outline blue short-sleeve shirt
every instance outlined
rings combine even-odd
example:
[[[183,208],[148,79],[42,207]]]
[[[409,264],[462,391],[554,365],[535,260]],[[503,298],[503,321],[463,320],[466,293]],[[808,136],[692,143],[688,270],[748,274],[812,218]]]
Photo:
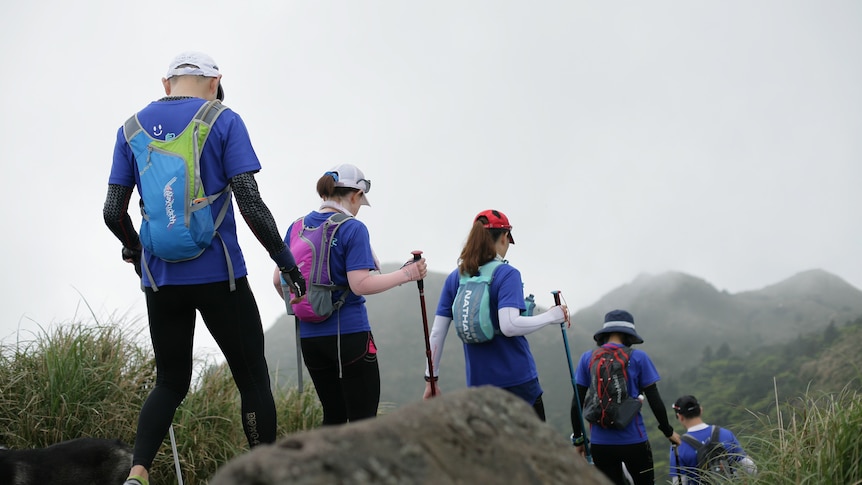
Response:
[[[227,186],[231,178],[242,173],[259,171],[261,166],[250,140],[246,127],[240,116],[228,108],[215,121],[202,151],[200,175],[207,194],[217,193]],[[198,257],[188,261],[169,263],[144,251],[148,267],[157,285],[183,285],[209,283],[229,280],[229,274],[222,244],[216,240]],[[137,114],[139,122],[151,137],[162,140],[179,134],[185,129],[205,100],[200,98],[191,98],[171,101],[159,101],[151,103]],[[134,156],[126,140],[122,127],[118,130],[108,183],[137,188],[140,194],[140,181]],[[236,279],[247,275],[246,265],[237,238],[234,212],[231,206],[217,231],[228,250]],[[223,195],[213,203],[212,212],[214,220],[224,203],[232,203],[232,198]],[[142,281],[145,286],[153,286],[145,272]]]
[[[370,243],[370,238],[367,226],[357,219],[353,218],[344,222],[335,233],[335,240],[330,251],[330,272],[334,285],[349,287],[347,275],[348,271],[363,270],[372,271],[376,266]],[[341,309],[322,322],[300,322],[301,338],[335,335],[339,333],[344,334],[356,333],[371,330],[366,308],[364,296],[356,295],[351,292],[346,299]],[[304,225],[311,227],[320,227],[333,213],[313,211],[305,216]],[[285,236],[285,243],[289,245],[292,223]],[[333,298],[339,298],[342,293],[334,291]]]
[[[503,388],[524,384],[538,378],[538,374],[528,341],[524,336],[508,337],[498,333],[491,341],[478,344],[463,344],[466,370],[466,382],[468,386],[492,385]],[[495,329],[499,331],[498,308],[516,308],[523,312],[525,308],[522,282],[520,272],[508,263],[496,267],[489,291],[490,298],[491,318]],[[456,268],[445,280],[436,312],[437,315],[453,318],[452,307],[459,286],[460,274]],[[537,392],[541,393],[540,387]]]
[[[608,429],[590,423],[590,439],[592,443],[604,445],[620,445],[641,443],[648,439],[642,413],[638,414],[627,427],[621,430],[615,429]],[[627,388],[630,395],[635,397],[644,389],[660,380],[659,374],[649,356],[641,350],[633,349],[630,357],[627,382]],[[594,350],[588,350],[582,354],[576,369],[576,384],[589,388],[591,379],[590,372],[590,362]],[[613,343],[606,343],[605,346],[622,347],[622,345]]]

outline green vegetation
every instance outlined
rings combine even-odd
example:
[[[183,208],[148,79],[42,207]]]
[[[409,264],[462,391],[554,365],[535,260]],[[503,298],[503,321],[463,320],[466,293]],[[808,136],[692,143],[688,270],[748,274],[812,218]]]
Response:
[[[757,484],[862,484],[862,395],[848,387],[837,393],[813,392],[790,401],[782,411],[780,406],[774,420],[761,417],[762,431],[751,437],[744,444],[759,466]]]
[[[92,325],[69,323],[35,335],[33,339],[0,347],[0,443],[10,448],[26,448],[47,446],[64,440],[87,436],[120,439],[132,445],[139,411],[155,380],[154,362],[149,342],[141,343],[139,335],[127,333],[121,326]],[[191,485],[206,483],[219,467],[248,448],[240,423],[239,397],[228,367],[199,361],[198,367],[204,370],[174,417],[174,426],[184,483]],[[294,388],[277,387],[275,393],[279,422],[279,435],[317,427],[322,422],[322,411],[312,388],[299,395]],[[167,438],[150,471],[156,483],[174,483],[176,475],[170,442]]]
[[[762,483],[856,483],[851,480],[819,480],[818,476],[833,477],[842,470],[850,470],[843,476],[862,479],[862,470],[857,466],[849,467],[839,461],[828,461],[835,470],[818,470],[826,456],[833,452],[842,457],[859,457],[862,452],[862,393],[862,355],[857,350],[862,344],[862,317],[838,327],[832,322],[821,327],[821,331],[799,336],[783,344],[764,346],[745,355],[737,355],[723,344],[717,352],[706,352],[701,356],[688,356],[692,365],[670,373],[671,378],[661,379],[660,390],[667,406],[683,394],[694,394],[704,406],[704,421],[732,429],[763,472]],[[658,477],[668,475],[669,443],[657,432],[651,437]],[[643,413],[648,430],[656,430],[657,422],[648,409]],[[669,415],[678,432],[683,432],[669,409]],[[803,444],[808,448],[793,449]],[[816,473],[807,478],[805,472]],[[782,480],[785,475],[794,478]]]
[[[43,446],[81,436],[116,437],[132,444],[138,411],[154,380],[153,360],[148,347],[137,342],[139,336],[126,334],[120,327],[68,324],[36,336],[33,340],[0,347],[0,441],[12,448]],[[725,396],[741,404],[723,413],[725,386],[708,379],[709,384],[719,387],[711,397],[704,399],[706,420],[731,427],[758,465],[759,475],[751,484],[808,484],[831,483],[862,484],[862,399],[856,379],[837,391],[808,389],[785,400],[778,398],[777,377],[766,391],[772,402],[763,404],[760,389],[747,389],[752,395]],[[204,370],[175,417],[174,425],[185,484],[204,484],[220,466],[248,449],[239,423],[238,396],[227,366],[199,363]],[[279,418],[279,436],[320,426],[322,414],[312,388],[299,395],[294,389],[276,389]],[[831,356],[837,346],[858,345],[857,337],[862,335],[862,318],[826,338],[837,329],[825,330],[820,352]],[[167,438],[151,472],[161,482],[173,483],[175,471],[170,445]],[[667,441],[660,438],[653,443],[659,484],[667,479]],[[816,353],[783,370],[796,375],[796,367],[810,368],[809,372],[820,372],[810,362],[819,361]],[[785,355],[795,341],[758,356],[764,363],[773,363],[776,354]],[[697,375],[707,374],[704,369],[728,371],[721,359],[705,363]],[[741,368],[751,371],[760,367],[740,359]],[[733,387],[745,378],[735,375],[725,383]],[[765,412],[752,411],[759,405]]]

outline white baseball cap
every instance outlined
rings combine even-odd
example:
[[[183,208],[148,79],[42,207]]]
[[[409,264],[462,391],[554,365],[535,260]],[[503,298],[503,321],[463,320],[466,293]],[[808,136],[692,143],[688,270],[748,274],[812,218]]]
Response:
[[[218,78],[220,75],[219,68],[213,59],[205,53],[193,51],[187,51],[176,56],[171,62],[165,78],[169,79],[174,76],[191,75]],[[219,100],[224,100],[224,92],[220,82],[219,84],[217,96]]]
[[[371,185],[371,181],[365,178],[364,173],[354,165],[344,163],[327,170],[326,174],[334,177],[336,187],[346,187],[362,190],[362,205],[370,206],[366,194],[370,191]]]

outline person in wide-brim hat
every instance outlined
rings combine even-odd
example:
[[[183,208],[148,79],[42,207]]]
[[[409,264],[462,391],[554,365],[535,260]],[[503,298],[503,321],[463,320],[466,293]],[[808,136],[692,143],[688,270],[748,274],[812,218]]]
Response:
[[[602,329],[595,333],[593,337],[596,342],[601,346],[607,340],[609,335],[613,333],[618,333],[630,336],[626,345],[629,346],[636,344],[641,344],[645,341],[636,331],[633,316],[629,312],[622,310],[612,310],[605,315]]]
[[[658,428],[671,443],[680,444],[680,438],[671,424],[657,385],[660,376],[648,353],[631,347],[636,344],[641,344],[645,340],[636,332],[633,315],[626,310],[614,309],[605,314],[603,326],[593,336],[598,348],[585,351],[578,361],[574,377],[577,396],[572,399],[572,442],[578,454],[585,456],[589,445],[594,465],[613,483],[623,483],[623,464],[636,484],[655,484],[655,470],[652,451],[642,413],[642,407],[649,407],[658,422]],[[606,393],[608,381],[600,377],[599,367],[615,361],[621,362],[626,370],[624,374],[625,386],[612,400]],[[588,438],[584,429],[584,418],[590,423]],[[627,408],[627,419],[621,415],[623,406]],[[612,402],[619,402],[618,409],[608,405]],[[599,407],[602,418],[597,418],[595,411]],[[614,422],[618,418],[627,425]],[[606,415],[611,421],[605,420]]]

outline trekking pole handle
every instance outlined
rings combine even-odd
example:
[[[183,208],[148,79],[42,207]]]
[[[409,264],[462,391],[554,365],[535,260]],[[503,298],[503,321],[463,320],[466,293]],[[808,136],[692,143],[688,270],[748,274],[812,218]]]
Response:
[[[553,290],[551,292],[554,298],[555,304],[557,306],[561,306],[561,290]],[[570,317],[566,311],[564,311],[564,322],[561,322],[561,327],[565,325],[571,326]]]
[[[413,261],[415,262],[420,260],[421,258],[422,251],[420,250],[415,250],[410,253],[413,255]],[[424,291],[424,283],[423,279],[419,279],[418,281],[417,279],[417,284],[420,291]]]

